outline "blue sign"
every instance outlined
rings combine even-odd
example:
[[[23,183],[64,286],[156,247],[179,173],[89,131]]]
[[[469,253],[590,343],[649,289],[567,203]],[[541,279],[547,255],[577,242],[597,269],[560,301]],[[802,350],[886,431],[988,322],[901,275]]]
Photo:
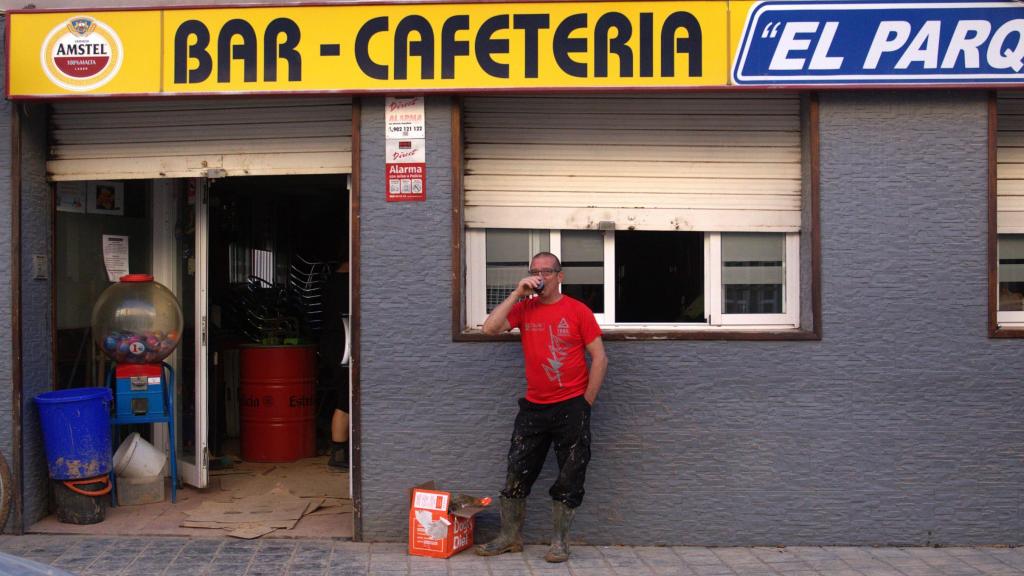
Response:
[[[1024,3],[1013,0],[998,2],[838,2],[824,3],[769,0],[756,5],[749,13],[733,67],[733,82],[739,85],[964,84],[1024,83]]]

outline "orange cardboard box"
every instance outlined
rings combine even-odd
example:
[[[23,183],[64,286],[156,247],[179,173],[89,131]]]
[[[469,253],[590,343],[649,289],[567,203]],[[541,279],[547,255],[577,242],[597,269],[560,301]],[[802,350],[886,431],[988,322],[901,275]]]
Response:
[[[410,500],[409,525],[409,554],[413,555],[440,558],[448,558],[472,546],[475,521],[472,515],[483,508],[469,508],[455,514],[448,512],[452,496],[450,492],[436,490],[432,481],[412,488]]]

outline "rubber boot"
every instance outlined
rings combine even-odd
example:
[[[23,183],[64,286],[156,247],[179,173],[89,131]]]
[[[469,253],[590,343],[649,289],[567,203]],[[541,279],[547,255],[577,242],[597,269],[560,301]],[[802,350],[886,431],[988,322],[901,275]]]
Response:
[[[553,531],[551,545],[549,550],[544,557],[547,562],[555,563],[559,563],[567,561],[569,557],[568,535],[571,524],[575,514],[575,509],[570,507],[564,503],[559,501],[553,501]]]
[[[521,530],[524,521],[526,498],[516,499],[501,496],[500,501],[501,528],[498,536],[493,540],[484,544],[478,545],[475,549],[476,554],[483,556],[494,556],[509,552],[521,552],[523,548]]]

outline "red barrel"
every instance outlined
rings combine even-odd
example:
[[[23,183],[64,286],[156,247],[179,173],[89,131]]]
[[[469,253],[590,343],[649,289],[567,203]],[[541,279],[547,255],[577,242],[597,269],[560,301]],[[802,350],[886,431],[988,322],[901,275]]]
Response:
[[[240,348],[240,411],[242,460],[254,462],[289,462],[315,455],[315,417],[314,394],[316,371],[316,348],[312,346],[276,346],[248,345]]]

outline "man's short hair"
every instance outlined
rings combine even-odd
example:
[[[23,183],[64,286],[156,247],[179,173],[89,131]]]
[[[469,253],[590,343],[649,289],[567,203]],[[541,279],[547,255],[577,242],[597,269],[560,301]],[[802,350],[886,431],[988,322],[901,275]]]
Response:
[[[531,259],[531,263],[536,259],[540,257],[549,257],[555,261],[555,270],[560,272],[562,267],[560,260],[557,256],[550,252],[542,251],[534,255]]]

